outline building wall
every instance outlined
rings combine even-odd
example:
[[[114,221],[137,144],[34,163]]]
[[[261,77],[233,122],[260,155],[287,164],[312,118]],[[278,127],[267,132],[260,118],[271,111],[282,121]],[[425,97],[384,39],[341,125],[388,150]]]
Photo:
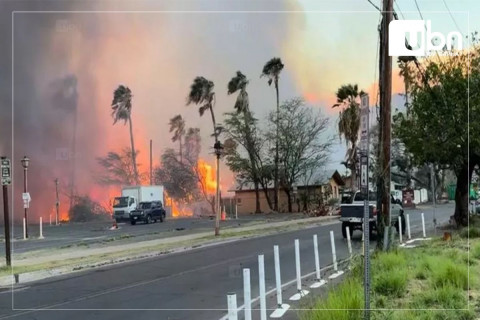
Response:
[[[235,192],[235,196],[237,203],[237,211],[239,215],[242,215],[255,213],[255,203],[256,199],[254,190],[250,190],[246,191],[239,191]],[[340,199],[340,193],[339,186],[334,179],[330,179],[328,183],[331,188],[331,194],[323,200],[327,201],[331,198]],[[279,190],[279,212],[288,212],[288,199],[286,194],[283,190]],[[325,194],[326,190],[325,186],[321,187],[318,186],[309,188],[310,200],[318,199],[320,195]],[[263,190],[260,190],[260,205],[262,212],[271,212]],[[297,198],[300,198],[301,194],[309,191],[305,188],[299,187],[298,190]],[[292,209],[295,213],[299,210],[296,201],[292,198]],[[269,189],[271,202],[273,206],[274,196],[274,191]]]

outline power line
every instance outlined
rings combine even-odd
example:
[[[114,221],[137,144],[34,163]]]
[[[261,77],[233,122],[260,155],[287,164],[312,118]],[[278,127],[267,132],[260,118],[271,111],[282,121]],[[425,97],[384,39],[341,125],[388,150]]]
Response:
[[[443,0],[443,2],[446,8],[449,13],[450,16],[458,30],[463,34],[461,31],[461,30],[457,23],[448,6],[446,2],[446,0]]]
[[[399,6],[398,2],[395,0],[394,3],[394,5],[395,3],[402,17],[402,19],[404,19],[405,21],[405,17],[402,11],[401,12],[401,8]]]
[[[418,4],[417,1],[418,0],[414,0],[416,6],[422,20],[424,20],[424,19]]]

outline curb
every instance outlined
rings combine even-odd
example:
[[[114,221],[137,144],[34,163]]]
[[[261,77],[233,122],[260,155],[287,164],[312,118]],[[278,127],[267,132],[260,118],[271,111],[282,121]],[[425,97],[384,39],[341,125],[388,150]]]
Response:
[[[247,238],[243,236],[233,236],[229,239],[219,240],[214,239],[199,245],[195,244],[190,246],[174,248],[163,251],[154,251],[147,253],[130,256],[125,256],[104,260],[94,263],[55,268],[47,270],[41,270],[16,274],[0,277],[0,289],[10,288],[19,283],[26,283],[74,273],[123,263],[139,261],[166,255],[219,245],[254,238],[259,238],[272,235],[271,233],[264,235],[254,235]],[[295,224],[300,225],[305,223],[318,221],[318,223],[307,227],[321,226],[334,220],[338,219],[338,216],[329,216],[325,217],[319,217],[300,219],[296,220]],[[231,231],[238,233],[260,229],[265,229],[265,224],[258,224],[249,227],[229,229],[224,229],[225,232]],[[290,226],[293,221],[284,221],[270,224],[266,230],[284,226]],[[191,240],[195,240],[200,238],[205,237],[205,233],[194,234]],[[168,239],[179,238],[177,237],[172,237]],[[209,231],[207,235],[212,234]],[[319,221],[319,218],[324,218]],[[136,243],[141,244],[142,242]]]

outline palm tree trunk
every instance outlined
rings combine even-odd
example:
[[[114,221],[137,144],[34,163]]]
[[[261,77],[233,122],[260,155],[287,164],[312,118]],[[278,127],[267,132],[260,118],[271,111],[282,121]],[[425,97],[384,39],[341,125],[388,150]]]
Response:
[[[220,155],[217,155],[216,160],[217,175],[216,176],[216,197],[215,202],[216,200],[215,207],[215,236],[221,235],[220,234],[220,230],[219,232],[220,226],[220,185],[219,181],[220,177]],[[209,108],[210,110],[211,116],[214,129],[214,132],[215,144],[217,144],[218,140],[216,128],[216,122],[212,106],[211,104]]]
[[[75,180],[76,158],[76,143],[77,121],[77,109],[76,106],[74,111],[73,118],[73,126],[72,147],[71,171],[70,192],[70,204],[69,211],[72,209],[74,200],[75,186]]]
[[[275,79],[276,99],[277,106],[276,115],[276,140],[275,155],[275,159],[274,184],[274,211],[278,212],[279,198],[279,185],[278,181],[279,163],[279,108],[279,98],[278,79]]]
[[[138,185],[139,183],[137,167],[136,160],[136,153],[134,144],[133,131],[131,116],[130,115],[128,119],[129,121],[130,138],[132,153],[132,162],[134,170],[135,183]]]

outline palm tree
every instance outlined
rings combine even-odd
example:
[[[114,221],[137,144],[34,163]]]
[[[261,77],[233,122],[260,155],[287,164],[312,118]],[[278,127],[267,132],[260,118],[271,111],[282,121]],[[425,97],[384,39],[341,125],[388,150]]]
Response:
[[[170,124],[170,128],[169,132],[171,133],[173,132],[172,142],[174,142],[178,141],[179,143],[179,150],[180,160],[181,164],[183,162],[182,155],[182,138],[185,134],[186,133],[185,126],[185,121],[180,114],[179,114],[170,119],[169,126]]]
[[[247,152],[251,163],[252,171],[252,178],[254,185],[256,197],[256,213],[261,213],[259,191],[259,179],[255,156],[255,147],[251,132],[250,125],[252,117],[249,107],[249,101],[248,94],[246,90],[248,83],[246,76],[239,71],[237,71],[236,76],[233,77],[228,84],[228,93],[229,95],[239,91],[234,107],[238,113],[242,113],[244,117],[245,127],[245,133]]]
[[[276,130],[276,140],[275,155],[274,186],[275,191],[274,200],[274,210],[278,211],[279,196],[278,187],[278,177],[279,167],[278,169],[279,161],[279,146],[278,148],[279,140],[278,122],[279,114],[279,95],[278,82],[280,73],[283,69],[284,65],[280,58],[274,57],[265,64],[262,71],[261,77],[268,77],[268,84],[270,85],[274,82],[276,93],[276,108],[277,113]]]
[[[357,168],[356,168],[358,152],[358,134],[360,126],[360,105],[357,99],[365,93],[361,90],[359,93],[357,85],[347,84],[349,85],[343,85],[336,91],[337,103],[333,105],[333,108],[340,106],[344,108],[339,112],[338,132],[339,130],[340,140],[344,136],[347,147],[346,159],[344,164],[351,171],[352,189],[356,191],[356,180]]]
[[[136,154],[134,144],[133,132],[131,116],[131,112],[132,106],[131,102],[132,98],[131,90],[127,87],[123,85],[119,85],[115,91],[111,105],[112,109],[112,116],[114,119],[114,126],[118,120],[124,120],[124,125],[128,121],[129,123],[130,135],[132,162],[134,170],[135,182],[139,185],[139,180],[136,159]]]
[[[210,111],[213,127],[213,134],[215,141],[214,147],[215,149],[217,164],[216,162],[217,171],[216,196],[215,215],[216,219],[215,224],[215,235],[219,236],[220,207],[219,170],[220,157],[222,146],[218,139],[218,137],[221,132],[221,127],[217,125],[213,109],[215,101],[214,83],[204,77],[198,76],[194,80],[191,86],[189,95],[187,98],[187,105],[193,103],[199,106],[199,112],[200,116],[204,115],[206,111]]]

